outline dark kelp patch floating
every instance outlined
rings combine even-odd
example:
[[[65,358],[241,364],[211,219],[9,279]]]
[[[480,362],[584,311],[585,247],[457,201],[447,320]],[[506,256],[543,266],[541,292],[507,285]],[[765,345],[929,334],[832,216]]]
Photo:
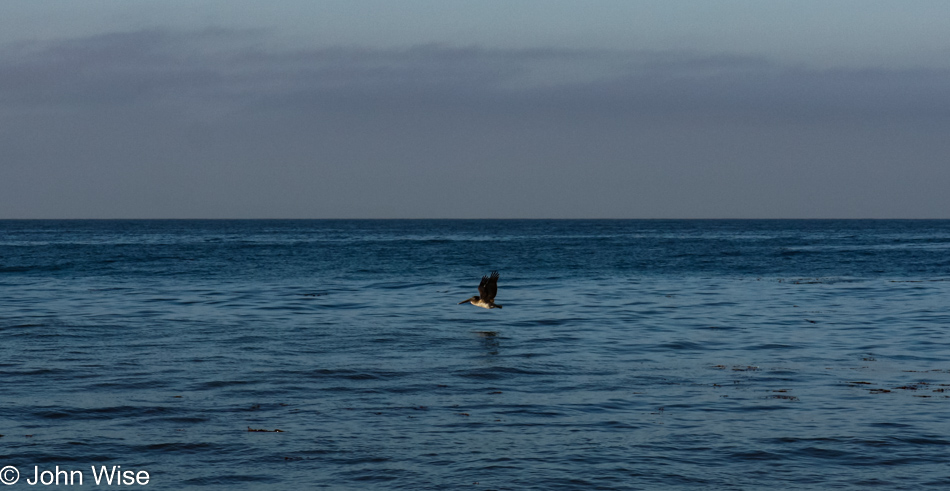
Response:
[[[794,396],[778,394],[779,395],[773,395],[769,396],[769,398],[776,399],[795,401],[799,400],[798,397]]]

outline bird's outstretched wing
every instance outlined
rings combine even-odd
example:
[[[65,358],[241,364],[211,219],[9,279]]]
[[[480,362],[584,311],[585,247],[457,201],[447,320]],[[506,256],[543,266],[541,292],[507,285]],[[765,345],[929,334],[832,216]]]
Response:
[[[497,282],[500,276],[497,271],[493,271],[489,277],[483,277],[479,287],[479,292],[484,296],[481,296],[489,301],[493,301],[497,293]],[[483,290],[483,286],[484,284],[484,292]]]
[[[489,283],[489,277],[483,276],[478,286],[479,298],[484,300],[488,300],[488,292],[486,289]]]

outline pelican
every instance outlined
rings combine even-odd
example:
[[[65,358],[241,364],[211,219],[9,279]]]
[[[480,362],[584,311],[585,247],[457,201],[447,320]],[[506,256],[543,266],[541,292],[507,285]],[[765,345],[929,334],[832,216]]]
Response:
[[[493,302],[497,292],[497,283],[499,276],[498,271],[494,271],[488,276],[483,276],[478,287],[479,294],[461,302],[459,304],[470,303],[476,306],[488,309],[497,308],[502,308],[502,305],[498,305]]]

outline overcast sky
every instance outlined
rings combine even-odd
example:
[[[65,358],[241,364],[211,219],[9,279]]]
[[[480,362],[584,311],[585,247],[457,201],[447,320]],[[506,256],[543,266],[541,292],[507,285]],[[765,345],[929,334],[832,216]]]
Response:
[[[81,2],[6,0],[0,3],[0,218],[950,218],[950,5],[948,1],[577,0],[359,0],[317,1],[85,0]]]

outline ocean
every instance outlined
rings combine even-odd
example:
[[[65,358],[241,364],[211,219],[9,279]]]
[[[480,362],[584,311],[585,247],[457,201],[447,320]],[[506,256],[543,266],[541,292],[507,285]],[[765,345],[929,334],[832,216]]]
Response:
[[[55,221],[6,220],[0,222],[0,478],[15,488],[44,487],[236,490],[315,489],[494,490],[645,489],[946,489],[950,480],[950,221],[898,220],[99,220]],[[481,276],[499,271],[497,310],[456,304],[475,294]]]

